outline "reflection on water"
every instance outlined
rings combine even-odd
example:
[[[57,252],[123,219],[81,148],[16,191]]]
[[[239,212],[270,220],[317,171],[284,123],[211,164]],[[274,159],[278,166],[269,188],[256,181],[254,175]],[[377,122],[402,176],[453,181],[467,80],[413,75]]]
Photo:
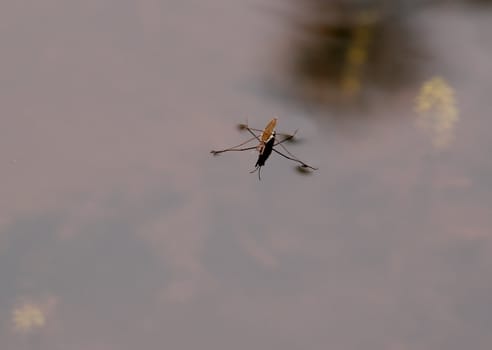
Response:
[[[24,298],[24,300],[12,308],[11,319],[12,328],[17,332],[24,334],[32,334],[46,326],[49,321],[48,320],[53,314],[57,303],[56,298],[52,296],[42,301],[34,302]]]
[[[375,1],[356,2],[311,0],[301,4],[302,10],[295,22],[293,56],[291,66],[294,77],[293,88],[300,99],[319,104],[351,105],[370,93],[373,88],[388,90],[400,87],[412,81],[418,68],[415,63],[423,47],[415,45],[416,35],[409,27],[405,19],[414,12],[401,10],[401,2]]]
[[[427,35],[412,21],[423,11],[443,3],[442,1],[408,1],[404,0],[392,1],[377,0],[369,1],[335,1],[309,0],[298,4],[292,19],[291,49],[287,56],[291,57],[288,70],[291,75],[291,82],[285,83],[290,91],[300,102],[323,106],[353,107],[369,100],[379,92],[386,94],[389,98],[402,88],[407,88],[419,83],[425,76],[422,71],[425,61],[430,61],[432,48],[427,47]],[[459,1],[463,4],[473,4],[475,1]]]
[[[446,148],[452,141],[455,124],[459,118],[459,113],[456,104],[453,90],[443,78],[437,77],[431,79],[423,84],[416,100],[416,111],[419,116],[417,120],[417,125],[430,135],[435,148],[440,149]]]
[[[15,330],[23,332],[27,332],[33,330],[37,328],[41,328],[46,322],[44,314],[39,307],[33,304],[28,303],[20,306],[14,309],[12,313],[12,320]]]

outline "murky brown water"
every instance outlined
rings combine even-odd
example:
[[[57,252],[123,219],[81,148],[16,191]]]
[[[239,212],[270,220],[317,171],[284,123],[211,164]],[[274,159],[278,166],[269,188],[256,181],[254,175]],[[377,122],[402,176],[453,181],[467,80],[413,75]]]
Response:
[[[7,2],[0,5],[1,81],[2,127],[0,131],[0,160],[3,164],[0,188],[0,340],[2,349],[133,349],[138,348],[201,349],[490,349],[492,313],[492,198],[492,176],[489,100],[492,83],[491,9],[486,2],[415,7],[340,8],[324,12],[312,2],[295,3],[262,1],[87,1],[76,4],[56,0]],[[249,136],[238,131],[235,124],[247,121],[260,129],[274,116],[279,116],[278,131],[291,132],[298,128],[299,143],[287,146],[290,151],[319,170],[305,177],[294,171],[294,163],[273,154],[262,171],[262,181],[250,173],[258,156],[253,152],[229,153],[213,158],[209,150],[239,143]]]

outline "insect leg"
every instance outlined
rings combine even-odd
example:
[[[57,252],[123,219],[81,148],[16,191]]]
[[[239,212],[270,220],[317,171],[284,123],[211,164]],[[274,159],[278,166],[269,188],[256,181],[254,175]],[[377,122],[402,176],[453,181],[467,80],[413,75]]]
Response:
[[[245,141],[238,145],[228,148],[221,150],[213,150],[209,153],[211,153],[215,155],[226,152],[231,151],[240,151],[251,150],[256,148],[256,146],[243,148],[238,148],[254,140],[255,138],[254,137]]]
[[[302,168],[309,168],[313,170],[318,170],[318,169],[313,167],[298,159],[297,158],[288,156],[279,151],[275,149],[273,149],[273,151],[285,158],[296,162],[300,164]]]

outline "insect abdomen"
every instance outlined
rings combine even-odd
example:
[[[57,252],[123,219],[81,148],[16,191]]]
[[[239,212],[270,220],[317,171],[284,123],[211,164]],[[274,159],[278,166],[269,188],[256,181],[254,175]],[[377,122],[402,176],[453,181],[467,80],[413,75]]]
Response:
[[[260,152],[258,159],[255,166],[258,167],[264,166],[265,163],[269,156],[271,155],[275,141],[275,135],[273,135],[265,144],[263,151],[264,152]]]

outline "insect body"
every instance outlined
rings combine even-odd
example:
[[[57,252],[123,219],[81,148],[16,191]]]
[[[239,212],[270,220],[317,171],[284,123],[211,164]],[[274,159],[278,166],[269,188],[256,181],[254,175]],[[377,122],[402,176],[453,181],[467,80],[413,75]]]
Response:
[[[251,128],[245,124],[240,124],[239,127],[242,130],[247,130],[253,137],[236,146],[217,151],[212,149],[211,154],[216,155],[222,153],[232,151],[243,151],[256,149],[259,154],[255,167],[250,173],[258,172],[259,179],[261,180],[260,172],[266,161],[273,152],[274,152],[289,160],[299,163],[298,168],[304,172],[306,169],[317,170],[317,169],[303,162],[291,154],[283,144],[284,142],[293,140],[297,130],[292,134],[278,134],[282,136],[281,140],[276,139],[276,133],[275,129],[277,121],[277,118],[273,118],[263,130]],[[258,141],[258,145],[251,147],[241,147],[254,140]],[[280,146],[287,154],[287,155],[275,149],[275,146]],[[262,133],[258,135],[259,131]]]
[[[252,171],[260,170],[261,167],[264,166],[265,162],[271,154],[272,153],[274,144],[276,140],[275,137],[275,132],[273,132],[271,136],[266,142],[267,143],[261,143],[258,147],[259,154],[258,159],[255,165],[255,169]]]

